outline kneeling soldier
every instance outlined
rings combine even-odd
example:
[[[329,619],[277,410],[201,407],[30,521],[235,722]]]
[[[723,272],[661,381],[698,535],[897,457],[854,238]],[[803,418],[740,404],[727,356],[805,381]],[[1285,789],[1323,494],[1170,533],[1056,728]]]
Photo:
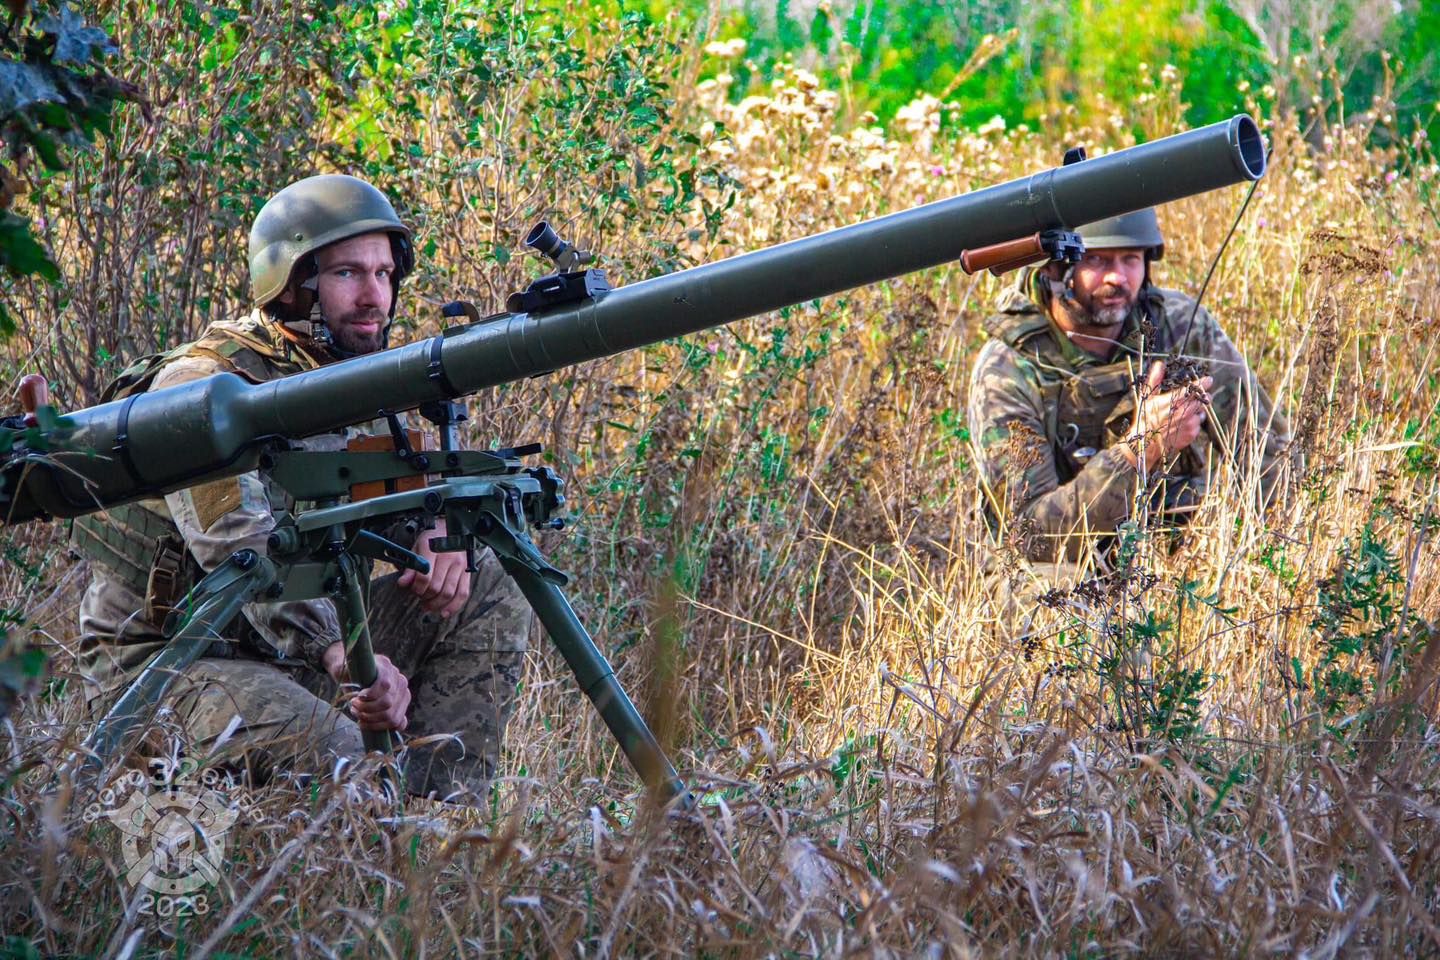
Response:
[[[196,753],[219,748],[246,765],[253,780],[266,780],[278,771],[315,772],[333,767],[334,758],[363,756],[361,728],[451,735],[408,757],[405,778],[412,793],[453,798],[481,794],[494,774],[518,682],[531,614],[515,585],[488,552],[477,573],[467,573],[464,553],[431,551],[429,540],[445,534],[443,517],[433,531],[388,534],[430,562],[429,575],[407,572],[381,577],[370,585],[370,623],[379,677],[336,710],[329,698],[345,679],[345,652],[333,603],[328,600],[248,604],[230,639],[217,643],[176,681],[169,699]],[[401,282],[414,266],[410,231],[378,189],[352,177],[331,175],[308,178],[279,191],[258,213],[250,235],[251,312],[238,320],[211,324],[197,341],[136,363],[107,388],[107,400],[229,371],[259,384],[387,347]],[[162,627],[168,612],[204,574],[244,547],[263,552],[277,513],[295,505],[259,471],[93,514],[75,522],[75,543],[90,560],[93,578],[81,604],[82,662],[93,701],[110,699],[163,644]],[[346,433],[304,440],[307,450],[345,449]]]
[[[1106,572],[1117,528],[1133,514],[1141,474],[1157,487],[1144,492],[1161,512],[1180,519],[1204,497],[1217,452],[1258,468],[1260,497],[1270,497],[1288,428],[1237,349],[1210,313],[1185,294],[1151,285],[1150,266],[1163,255],[1164,245],[1154,210],[1144,210],[1080,228],[1087,252],[1078,264],[1051,263],[1025,271],[986,325],[990,336],[974,367],[967,417],[988,490],[987,517],[994,533],[1018,550],[1023,567],[1000,607],[1014,613],[1048,590]]]

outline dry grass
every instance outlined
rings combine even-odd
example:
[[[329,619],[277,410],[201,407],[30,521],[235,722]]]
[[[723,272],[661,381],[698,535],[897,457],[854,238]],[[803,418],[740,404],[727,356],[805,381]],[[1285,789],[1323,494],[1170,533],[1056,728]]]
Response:
[[[1142,568],[1156,580],[1143,594],[1089,603],[1028,644],[998,626],[978,566],[977,480],[957,416],[994,282],[945,268],[480,398],[477,441],[544,439],[573,482],[580,532],[546,546],[577,578],[576,603],[654,716],[704,800],[694,813],[657,817],[552,652],[536,644],[493,808],[485,813],[413,806],[401,819],[379,817],[357,780],[306,791],[281,785],[253,793],[207,916],[182,922],[140,916],[108,825],[85,825],[81,803],[49,792],[49,772],[78,733],[75,696],[31,698],[10,728],[0,861],[0,929],[47,953],[336,954],[831,955],[1440,955],[1440,732],[1435,728],[1439,645],[1424,643],[1436,614],[1434,321],[1440,302],[1433,163],[1367,150],[1365,129],[1335,129],[1316,153],[1288,118],[1269,128],[1276,157],[1206,299],[1288,413],[1297,433],[1287,497],[1267,515],[1256,509],[1252,477],[1227,476],[1176,553],[1142,540]],[[771,97],[726,106],[713,85],[681,100],[678,119],[742,186],[717,235],[674,233],[684,254],[699,261],[954,194],[1055,162],[1066,142],[1121,146],[1130,121],[1156,135],[1176,129],[1178,108],[1162,82],[1133,101],[1112,128],[936,134],[942,105],[920,101],[890,129],[835,126],[836,99],[799,74]],[[1313,625],[1367,525],[1399,565],[1391,608],[1370,610],[1381,652],[1340,659],[1366,692],[1328,713],[1320,690],[1293,677],[1322,659],[1337,637]],[[35,581],[6,566],[11,597],[30,591],[31,629],[54,642],[56,677],[67,675],[78,574],[51,531],[9,533],[43,569]],[[1160,282],[1194,290],[1239,204],[1239,188],[1179,203],[1162,213],[1169,244]],[[1203,677],[1193,728],[1178,732],[1116,721],[1183,667]],[[442,269],[501,223],[446,222],[440,195],[431,214]],[[677,623],[685,637],[675,678],[651,677],[654,652]],[[631,253],[619,269],[644,270],[641,229],[596,244]],[[11,345],[17,364],[58,328],[37,322]],[[1180,610],[1173,628],[1147,641],[1134,624]],[[944,559],[912,546],[918,530],[952,545]],[[1181,583],[1212,602],[1176,605]]]

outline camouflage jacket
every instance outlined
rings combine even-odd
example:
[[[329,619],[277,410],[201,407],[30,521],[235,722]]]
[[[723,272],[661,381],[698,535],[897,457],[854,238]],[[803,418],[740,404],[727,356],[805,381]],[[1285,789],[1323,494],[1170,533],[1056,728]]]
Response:
[[[91,562],[92,579],[80,604],[81,660],[96,683],[139,667],[162,644],[165,607],[156,597],[159,575],[176,581],[168,602],[176,602],[192,582],[227,559],[235,551],[249,547],[264,553],[276,510],[291,507],[260,472],[250,472],[76,520],[73,542]],[[316,368],[322,361],[282,334],[278,325],[258,310],[236,321],[214,323],[194,342],[137,363],[114,383],[128,392],[166,387],[228,371],[257,383]],[[247,604],[243,611],[247,641],[264,653],[298,656],[318,667],[323,650],[340,637],[338,618],[331,600]],[[307,439],[302,446],[313,449],[343,449],[346,437],[336,434]]]
[[[1243,358],[1209,312],[1182,293],[1150,287],[1147,296],[1149,325],[1129,319],[1109,359],[1087,353],[1065,338],[1028,292],[1028,271],[986,324],[990,336],[973,369],[967,420],[988,490],[987,515],[993,530],[1003,522],[1019,528],[1018,541],[1030,561],[1077,560],[1088,542],[1102,546],[1131,512],[1137,493],[1137,471],[1117,448],[1134,410],[1136,380],[1152,361],[1173,354],[1196,361],[1200,374],[1213,376],[1212,408],[1204,431],[1194,444],[1164,468],[1163,478],[1190,503],[1204,494],[1221,453],[1243,466],[1259,464],[1262,495],[1268,497],[1289,429]]]

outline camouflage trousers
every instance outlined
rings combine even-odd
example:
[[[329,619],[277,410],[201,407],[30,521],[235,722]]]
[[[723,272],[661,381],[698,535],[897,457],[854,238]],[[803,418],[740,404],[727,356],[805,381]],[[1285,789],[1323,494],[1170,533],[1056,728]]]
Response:
[[[1065,620],[1059,611],[1041,601],[1046,595],[1059,596],[1103,572],[1093,564],[1069,561],[1043,562],[1030,561],[1002,563],[993,557],[984,566],[985,593],[990,602],[990,613],[999,636],[1030,651],[1039,645]],[[1056,606],[1065,606],[1063,598]]]
[[[1116,542],[1113,536],[1098,537],[1074,559],[1064,558],[1047,562],[1005,558],[992,548],[982,561],[987,591],[997,623],[1014,637],[1033,633],[1044,609],[1073,613],[1111,598],[1125,585],[1116,566]],[[1148,531],[1157,546],[1172,553],[1181,546],[1191,513],[1200,501],[1192,478],[1184,478],[1184,483],[1162,487]]]
[[[461,612],[447,619],[423,611],[418,597],[397,585],[398,573],[379,578],[370,585],[369,619],[374,652],[387,656],[407,678],[412,698],[401,756],[408,791],[415,795],[457,799],[482,797],[495,773],[521,673],[531,611],[517,587],[488,552],[472,578],[470,597]],[[358,723],[335,703],[345,699],[329,677],[309,667],[242,656],[201,658],[176,679],[167,700],[195,757],[214,755],[227,765],[241,768],[252,782],[265,782],[282,773],[312,774],[329,772],[339,758],[360,758],[365,752]]]
[[[1046,562],[1026,561],[1014,565],[1014,569],[1002,569],[998,566],[986,569],[985,576],[990,595],[994,601],[997,613],[1016,614],[1034,607],[1041,596],[1055,589],[1069,589],[1078,583],[1103,571],[1094,569],[1091,565],[1068,561]]]

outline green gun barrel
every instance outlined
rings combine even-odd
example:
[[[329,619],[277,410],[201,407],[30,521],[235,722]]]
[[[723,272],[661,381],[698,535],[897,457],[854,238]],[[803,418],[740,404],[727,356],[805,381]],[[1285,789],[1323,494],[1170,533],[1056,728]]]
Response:
[[[277,438],[302,438],[375,418],[378,410],[405,411],[427,401],[459,396],[956,260],[963,251],[1049,230],[1065,229],[1261,177],[1266,167],[1266,145],[1252,118],[1242,115],[1216,124],[890,215],[618,288],[585,300],[531,313],[512,313],[452,330],[443,335],[256,386],[228,373],[68,414],[74,428],[60,453],[12,458],[0,476],[0,518],[10,524],[47,516],[76,516],[116,503],[154,495],[255,468],[262,444]]]

